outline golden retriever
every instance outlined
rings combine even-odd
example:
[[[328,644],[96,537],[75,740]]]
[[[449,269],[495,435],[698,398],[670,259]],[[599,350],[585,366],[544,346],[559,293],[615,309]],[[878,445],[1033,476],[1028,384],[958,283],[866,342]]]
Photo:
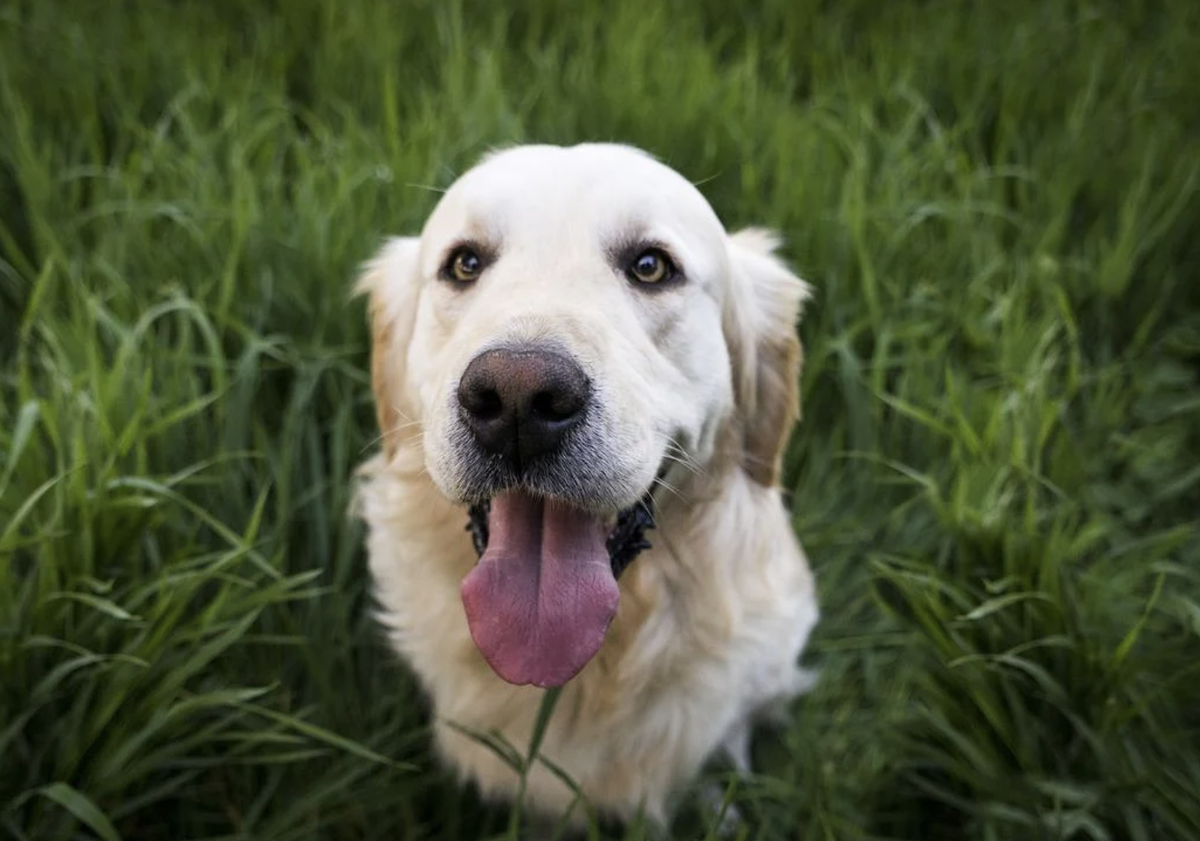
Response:
[[[432,697],[437,750],[488,798],[517,797],[519,775],[491,749],[462,731],[497,732],[521,751],[528,745],[545,687],[563,687],[539,753],[570,775],[596,811],[625,820],[640,813],[662,822],[705,760],[722,750],[744,769],[753,721],[808,688],[812,678],[796,662],[819,615],[812,577],[777,488],[781,451],[797,415],[801,351],[794,326],[809,288],[773,254],[777,240],[759,229],[729,234],[694,185],[644,152],[622,145],[586,144],[571,147],[522,146],[490,154],[446,191],[418,237],[391,239],[365,267],[356,289],[368,295],[373,343],[371,373],[383,451],[361,469],[360,511],[368,527],[369,566],[389,639]],[[540,762],[526,781],[526,808],[556,818],[573,804],[572,789]]]

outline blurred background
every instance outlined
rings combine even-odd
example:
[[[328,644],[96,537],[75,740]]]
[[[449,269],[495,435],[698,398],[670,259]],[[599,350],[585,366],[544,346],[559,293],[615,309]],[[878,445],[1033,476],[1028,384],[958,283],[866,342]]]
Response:
[[[697,183],[729,227],[763,223],[784,233],[787,256],[817,292],[802,323],[804,415],[786,459],[795,525],[817,572],[824,617],[807,660],[824,671],[819,689],[794,704],[792,721],[755,742],[756,777],[737,784],[712,771],[747,817],[743,838],[1160,841],[1200,839],[1200,3],[1189,1],[670,2],[199,0],[10,0],[0,7],[0,839],[469,839],[513,836],[505,810],[482,805],[429,756],[423,698],[371,623],[359,524],[347,516],[353,467],[375,450],[363,306],[347,296],[354,271],[388,233],[415,233],[442,189],[489,148],[519,142],[623,141],[644,147]],[[709,825],[685,807],[674,834],[704,838]],[[594,828],[593,838],[646,838],[636,826]]]

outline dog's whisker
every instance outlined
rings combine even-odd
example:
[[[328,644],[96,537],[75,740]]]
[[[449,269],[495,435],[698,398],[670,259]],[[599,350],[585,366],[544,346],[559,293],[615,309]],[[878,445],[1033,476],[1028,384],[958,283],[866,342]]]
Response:
[[[359,454],[361,455],[371,448],[383,441],[400,433],[404,430],[416,426],[420,426],[419,422],[414,421],[409,423],[400,425],[389,429],[374,437],[360,448]],[[425,435],[424,431],[408,437],[414,442],[423,442]]]
[[[389,408],[404,421],[411,424],[419,423],[420,421],[410,416],[397,405],[390,405]]]
[[[705,467],[698,462],[673,438],[668,438],[667,445],[667,449],[664,454],[664,458],[669,459],[673,462],[679,464],[697,476],[701,476],[705,475]]]
[[[359,455],[362,455],[385,439],[387,437],[387,433],[385,432],[374,437],[367,442],[360,448]]]
[[[428,191],[436,194],[443,195],[447,192],[447,188],[441,188],[430,185],[409,182],[405,184],[406,187]]]
[[[693,466],[670,455],[664,455],[664,461],[673,464],[678,464],[690,475],[694,477],[702,476],[702,472],[693,467]]]
[[[664,454],[664,459],[680,465],[685,469],[695,475],[704,475],[705,471],[702,465],[685,456],[682,457],[668,452]]]
[[[663,479],[656,477],[653,484],[656,487],[662,487],[670,494],[679,499],[683,499],[683,496],[679,489],[678,489]]]
[[[421,422],[413,420],[393,426],[383,434],[388,436],[397,434],[407,429],[421,426]]]

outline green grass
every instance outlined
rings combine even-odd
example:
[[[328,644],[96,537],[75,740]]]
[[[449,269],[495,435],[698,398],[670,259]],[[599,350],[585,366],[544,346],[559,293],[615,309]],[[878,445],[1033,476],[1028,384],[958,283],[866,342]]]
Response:
[[[386,233],[415,231],[443,188],[489,146],[517,141],[623,140],[646,147],[699,183],[728,225],[769,224],[787,235],[789,256],[818,291],[805,321],[804,417],[786,461],[796,525],[817,571],[824,616],[809,655],[824,677],[787,726],[755,744],[760,775],[729,792],[749,817],[747,838],[1164,841],[1200,838],[1200,16],[1196,2],[763,2],[734,9],[723,2],[315,2],[14,0],[0,7],[0,837],[8,839],[472,839],[508,834],[507,812],[483,806],[431,760],[420,691],[382,644],[368,611],[360,526],[346,517],[352,468],[374,448],[362,305],[347,299],[351,274]],[[643,837],[639,826],[603,837]]]

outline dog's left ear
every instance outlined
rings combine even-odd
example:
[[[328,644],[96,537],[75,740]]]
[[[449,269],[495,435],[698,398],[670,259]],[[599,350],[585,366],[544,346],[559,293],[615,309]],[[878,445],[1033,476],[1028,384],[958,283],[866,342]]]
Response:
[[[732,290],[724,312],[724,329],[732,360],[736,416],[735,427],[741,443],[740,465],[755,482],[771,488],[779,483],[782,454],[791,429],[799,418],[799,379],[803,354],[796,330],[803,303],[812,294],[809,286],[789,269],[774,253],[781,241],[775,234],[759,229],[746,229],[730,236],[728,245],[732,274]]]
[[[402,441],[419,434],[415,424],[416,408],[411,399],[406,379],[407,353],[416,312],[419,287],[416,276],[419,242],[416,237],[396,237],[389,240],[362,269],[354,286],[354,294],[368,297],[372,344],[371,359],[371,379],[384,455],[390,461]]]

